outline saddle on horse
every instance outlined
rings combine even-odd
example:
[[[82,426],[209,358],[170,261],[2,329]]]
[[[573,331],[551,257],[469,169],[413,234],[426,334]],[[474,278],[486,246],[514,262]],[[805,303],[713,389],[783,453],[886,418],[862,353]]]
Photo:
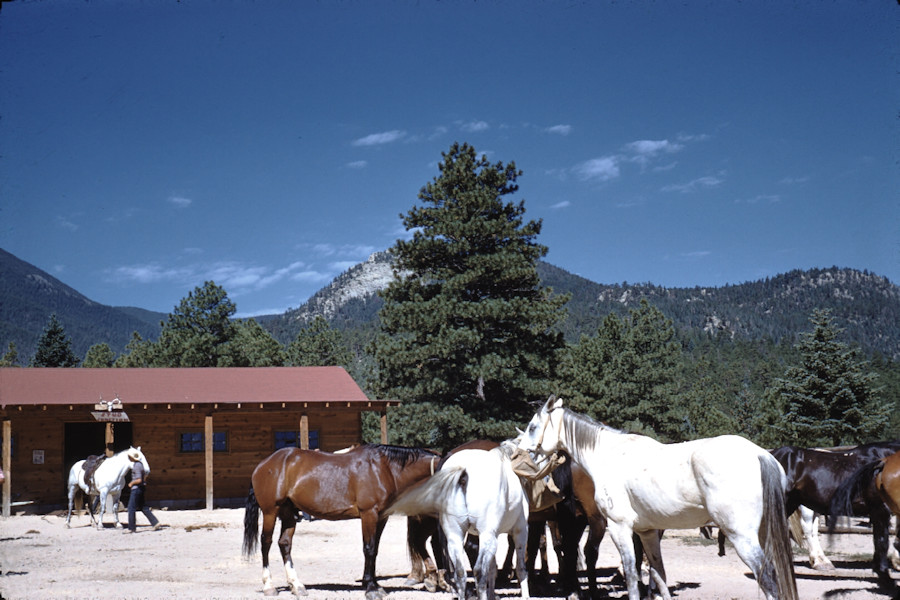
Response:
[[[106,459],[106,455],[91,455],[86,458],[83,468],[83,478],[85,486],[90,490],[92,487],[92,478],[95,471]]]

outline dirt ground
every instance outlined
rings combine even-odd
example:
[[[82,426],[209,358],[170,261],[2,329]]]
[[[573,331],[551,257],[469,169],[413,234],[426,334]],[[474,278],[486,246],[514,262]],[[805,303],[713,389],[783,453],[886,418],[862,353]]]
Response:
[[[140,514],[138,534],[126,535],[111,526],[99,531],[88,526],[88,516],[73,517],[73,528],[65,529],[64,515],[14,516],[0,521],[0,597],[7,600],[30,599],[78,600],[111,599],[131,600],[158,599],[217,600],[263,599],[259,553],[249,562],[241,557],[243,509],[220,509],[184,511],[154,511],[166,527],[151,532]],[[319,521],[299,523],[293,553],[297,570],[312,599],[364,600],[364,594],[359,585],[363,563],[359,520],[339,522]],[[762,597],[754,580],[729,546],[726,557],[718,557],[716,546],[692,531],[667,532],[662,544],[672,596],[678,600],[735,599],[757,600]],[[879,590],[870,567],[872,537],[853,533],[823,537],[823,545],[838,569],[826,574],[810,570],[803,554],[794,554],[800,599],[882,600],[891,596]],[[436,596],[449,600],[450,594],[403,588],[409,565],[405,547],[406,524],[403,518],[392,517],[386,528],[377,562],[377,575],[392,600],[425,600]],[[608,538],[601,545],[598,566],[601,597],[624,598],[626,593],[615,577],[620,559]],[[271,552],[272,573],[281,599],[291,599],[276,545]],[[519,596],[518,586],[498,589],[499,598]],[[533,587],[532,597],[559,597]],[[551,572],[556,572],[556,560],[551,556]]]

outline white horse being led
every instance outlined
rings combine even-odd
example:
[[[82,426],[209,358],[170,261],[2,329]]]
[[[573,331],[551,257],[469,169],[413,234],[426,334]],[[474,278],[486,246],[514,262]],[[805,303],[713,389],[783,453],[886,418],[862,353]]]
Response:
[[[450,565],[453,570],[457,599],[466,599],[466,570],[467,560],[464,548],[466,533],[479,535],[479,552],[473,569],[479,600],[493,600],[497,570],[498,534],[509,533],[513,537],[516,554],[516,572],[523,600],[530,598],[524,558],[527,542],[529,504],[520,480],[513,471],[509,458],[514,447],[501,447],[490,450],[462,450],[450,456],[438,472],[421,484],[404,493],[391,505],[386,514],[429,515],[437,517],[446,536]]]
[[[724,532],[745,564],[750,568],[767,599],[797,600],[797,592],[784,501],[786,477],[782,468],[770,453],[740,436],[723,436],[675,444],[663,444],[645,436],[625,433],[597,423],[586,417],[563,408],[561,401],[552,396],[530,422],[519,444],[520,449],[545,455],[563,449],[591,476],[595,485],[595,501],[608,521],[608,530],[620,554],[627,584],[629,600],[639,600],[639,573],[636,568],[632,534],[638,533],[650,566],[651,581],[657,583],[664,598],[671,598],[666,585],[658,530],[695,528],[713,522]]]
[[[147,460],[141,451],[140,447],[132,447],[104,460],[93,473],[89,486],[84,483],[84,460],[76,462],[70,470],[67,486],[68,490],[68,512],[65,525],[69,527],[75,496],[79,490],[88,497],[89,512],[91,517],[91,522],[100,530],[103,526],[103,520],[108,507],[114,518],[115,527],[121,527],[118,515],[118,504],[122,491],[126,484],[126,475],[133,466],[128,454],[133,453],[137,456],[144,467],[145,477],[149,474],[150,470]],[[92,498],[99,495],[101,509],[99,517],[95,520],[92,507]]]

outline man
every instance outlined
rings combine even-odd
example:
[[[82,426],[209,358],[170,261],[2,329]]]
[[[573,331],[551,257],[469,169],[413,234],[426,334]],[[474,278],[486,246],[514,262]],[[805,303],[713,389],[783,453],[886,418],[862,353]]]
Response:
[[[144,495],[146,484],[146,476],[143,464],[140,460],[140,454],[136,451],[132,451],[128,453],[128,458],[132,461],[131,480],[128,484],[130,491],[130,496],[128,506],[128,528],[124,533],[134,533],[136,529],[136,513],[139,509],[148,520],[154,531],[159,529],[161,525],[158,520],[152,513],[149,508],[144,505]]]

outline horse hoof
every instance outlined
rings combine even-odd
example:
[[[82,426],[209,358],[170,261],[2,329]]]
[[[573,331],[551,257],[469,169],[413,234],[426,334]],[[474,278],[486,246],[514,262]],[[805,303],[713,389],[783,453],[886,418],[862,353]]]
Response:
[[[273,597],[278,595],[278,591],[277,588],[268,588],[263,590],[264,596],[269,597]]]
[[[415,579],[417,578],[410,577],[405,580],[402,585],[404,587],[413,587],[423,582],[423,580]]]
[[[308,596],[308,592],[306,588],[301,584],[292,589],[292,592],[296,598]]]
[[[370,590],[365,593],[366,600],[383,600],[387,594],[385,590],[379,587],[378,589],[374,590]]]

